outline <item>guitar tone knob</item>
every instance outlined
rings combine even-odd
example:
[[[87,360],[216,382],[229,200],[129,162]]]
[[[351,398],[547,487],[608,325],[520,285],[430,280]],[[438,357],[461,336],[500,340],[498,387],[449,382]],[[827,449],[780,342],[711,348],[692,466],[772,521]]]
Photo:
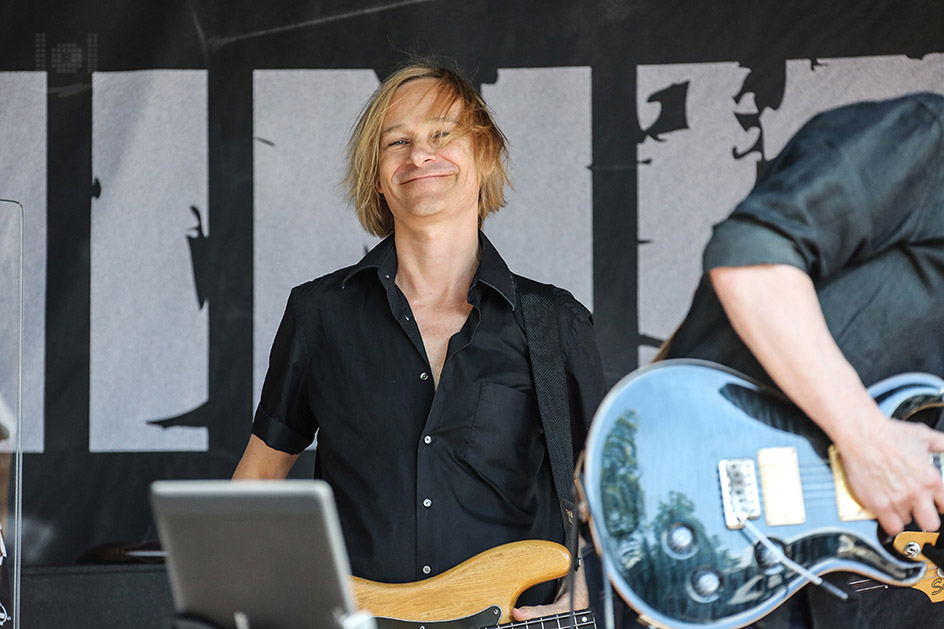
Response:
[[[670,554],[681,557],[691,556],[697,548],[697,542],[694,530],[688,525],[681,523],[677,523],[672,525],[666,533],[665,538],[665,545]]]
[[[691,576],[690,583],[693,591],[697,597],[706,600],[710,600],[716,598],[721,588],[722,582],[721,576],[716,570],[709,568],[699,568],[694,571]]]

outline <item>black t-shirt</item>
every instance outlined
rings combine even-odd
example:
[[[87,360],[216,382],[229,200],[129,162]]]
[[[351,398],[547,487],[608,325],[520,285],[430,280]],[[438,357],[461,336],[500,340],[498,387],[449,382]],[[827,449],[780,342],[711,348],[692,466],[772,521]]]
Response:
[[[354,574],[376,581],[409,582],[438,574],[482,551],[507,542],[528,539],[564,540],[563,528],[536,403],[516,281],[491,243],[480,233],[481,261],[467,296],[472,310],[462,329],[451,338],[439,383],[435,389],[420,333],[406,299],[395,283],[397,260],[393,236],[382,242],[356,264],[293,289],[271,352],[269,368],[252,432],[274,448],[296,454],[311,444],[317,430],[318,472],[333,488]],[[571,408],[575,451],[582,448],[586,427],[606,389],[589,312],[564,290],[555,289]],[[548,584],[522,601],[524,605],[550,601],[555,584]]]

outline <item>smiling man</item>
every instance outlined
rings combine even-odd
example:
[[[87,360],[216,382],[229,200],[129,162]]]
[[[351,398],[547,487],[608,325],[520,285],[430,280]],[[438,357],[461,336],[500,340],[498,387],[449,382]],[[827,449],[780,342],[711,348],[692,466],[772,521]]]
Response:
[[[362,112],[349,144],[346,184],[360,222],[367,232],[386,238],[358,263],[294,288],[270,354],[270,363],[250,440],[233,478],[284,478],[318,431],[317,475],[332,484],[354,574],[378,582],[412,582],[436,575],[492,547],[518,540],[541,539],[564,542],[564,529],[536,396],[521,306],[521,278],[513,274],[480,229],[487,215],[504,205],[506,142],[477,91],[455,71],[421,61],[397,71],[382,83]],[[606,389],[589,312],[566,291],[548,287],[554,303],[571,418],[572,452],[580,452],[588,423]],[[552,582],[527,590],[513,614],[518,621],[569,609],[569,596]],[[586,587],[578,573],[575,591],[576,606],[587,606]]]

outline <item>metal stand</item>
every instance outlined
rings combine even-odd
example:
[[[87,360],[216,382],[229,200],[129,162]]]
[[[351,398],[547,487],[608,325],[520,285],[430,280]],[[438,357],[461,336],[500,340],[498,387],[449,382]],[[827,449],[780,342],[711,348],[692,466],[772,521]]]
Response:
[[[340,629],[376,629],[376,622],[373,616],[370,615],[365,612],[356,612],[345,616],[340,619]]]
[[[5,307],[2,316],[8,323],[15,315],[17,327],[6,325],[2,327],[3,337],[0,342],[5,348],[4,355],[14,354],[8,351],[15,348],[16,364],[9,369],[3,369],[2,373],[15,378],[15,387],[8,382],[2,383],[0,390],[0,404],[4,397],[12,398],[12,425],[2,427],[8,433],[0,439],[0,443],[7,441],[12,437],[12,459],[8,475],[9,484],[4,493],[8,498],[5,509],[12,505],[12,522],[7,518],[5,529],[0,530],[0,536],[13,535],[12,544],[0,540],[3,587],[4,596],[0,603],[0,626],[12,620],[11,627],[20,628],[20,595],[22,523],[22,403],[24,303],[23,272],[23,242],[24,208],[19,202],[0,198],[0,294],[16,297],[16,313]],[[12,594],[12,601],[6,599],[6,590]],[[12,562],[7,554],[8,550],[12,555]]]

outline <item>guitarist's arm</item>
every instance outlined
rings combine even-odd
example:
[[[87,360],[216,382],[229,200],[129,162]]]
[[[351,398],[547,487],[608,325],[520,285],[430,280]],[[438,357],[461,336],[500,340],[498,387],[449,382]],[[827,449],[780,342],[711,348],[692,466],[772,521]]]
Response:
[[[567,613],[571,611],[571,599],[569,587],[571,580],[570,575],[561,579],[561,584],[554,602],[548,605],[536,606],[524,606],[512,609],[512,618],[517,621],[523,621],[548,616]],[[589,607],[589,594],[582,562],[573,575],[574,591],[573,610],[580,611]],[[584,540],[580,536],[578,548],[583,548]]]
[[[290,454],[270,447],[261,439],[255,435],[251,435],[248,445],[238,464],[233,476],[233,480],[248,480],[252,479],[265,480],[278,480],[285,479],[299,456]]]
[[[929,452],[944,451],[944,434],[919,423],[903,422],[886,418],[869,395],[856,372],[842,354],[828,329],[811,278],[801,270],[788,264],[714,268],[709,273],[713,287],[734,329],[780,389],[825,431],[839,449],[851,488],[858,501],[875,515],[885,531],[891,535],[899,533],[912,518],[925,530],[937,530],[940,525],[939,512],[944,512],[944,485],[929,459]]]

